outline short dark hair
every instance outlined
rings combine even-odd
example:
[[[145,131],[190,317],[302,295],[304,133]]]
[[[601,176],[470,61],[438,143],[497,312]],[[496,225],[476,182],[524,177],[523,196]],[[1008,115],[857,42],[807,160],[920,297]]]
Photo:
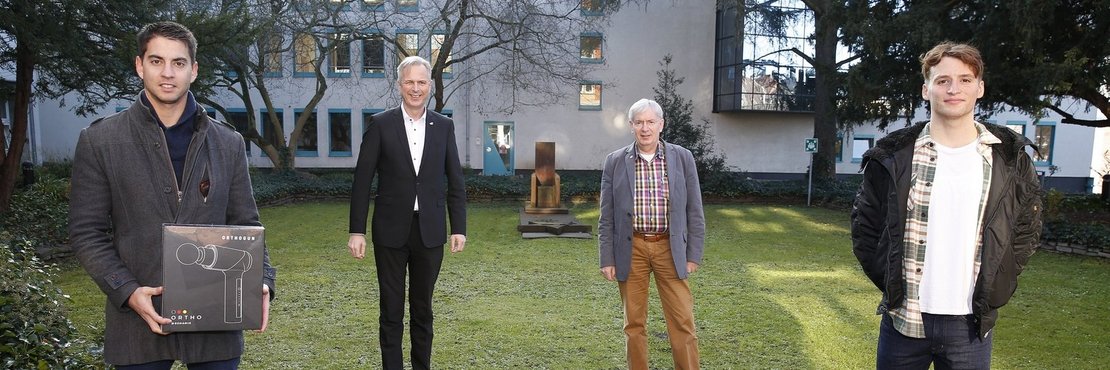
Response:
[[[984,64],[979,50],[974,46],[967,44],[946,41],[937,45],[929,51],[921,56],[921,71],[925,81],[929,80],[932,67],[936,66],[945,57],[951,57],[960,60],[970,68],[976,78],[981,78],[984,71]]]
[[[144,57],[147,50],[147,46],[150,40],[157,36],[185,43],[188,47],[190,60],[196,63],[196,56],[197,42],[192,32],[184,26],[178,23],[170,21],[162,21],[145,25],[139,33],[137,37],[139,54],[140,58]]]

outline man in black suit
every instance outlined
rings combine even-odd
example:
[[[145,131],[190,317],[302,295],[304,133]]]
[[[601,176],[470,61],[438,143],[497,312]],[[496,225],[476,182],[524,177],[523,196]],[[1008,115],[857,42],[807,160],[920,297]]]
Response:
[[[431,85],[431,64],[423,58],[413,56],[404,59],[397,68],[399,93],[402,97],[402,106],[374,115],[361,143],[352,191],[348,248],[354,258],[364,259],[366,246],[365,230],[372,183],[375,174],[379,175],[372,224],[373,249],[380,292],[379,338],[384,369],[403,369],[402,347],[406,270],[410,271],[409,286],[411,352],[413,369],[429,369],[433,331],[432,296],[443,258],[443,246],[446,241],[446,217],[450,218],[450,247],[452,253],[463,251],[466,242],[465,211],[466,196],[452,120],[425,108]]]

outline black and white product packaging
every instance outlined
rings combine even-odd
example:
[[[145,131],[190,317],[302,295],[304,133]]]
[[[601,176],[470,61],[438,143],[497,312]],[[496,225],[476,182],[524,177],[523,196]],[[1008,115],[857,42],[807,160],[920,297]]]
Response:
[[[248,330],[260,329],[262,318],[262,279],[264,244],[264,228],[251,226],[224,226],[164,224],[162,237],[164,290],[162,295],[161,315],[173,322],[161,326],[164,332]]]

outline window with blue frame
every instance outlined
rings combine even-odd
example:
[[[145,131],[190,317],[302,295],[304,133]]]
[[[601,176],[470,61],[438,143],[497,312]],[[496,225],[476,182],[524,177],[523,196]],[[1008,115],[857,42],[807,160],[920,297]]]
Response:
[[[244,144],[247,156],[251,156],[251,145],[245,134],[249,129],[249,121],[248,112],[243,108],[229,108],[224,118],[230,124],[234,127],[236,131],[244,135]]]
[[[283,71],[282,58],[283,38],[280,33],[276,32],[262,36],[262,41],[258,42],[259,52],[262,57],[263,69],[264,77],[281,77]]]
[[[284,113],[282,109],[274,109],[274,116],[276,116],[276,121],[271,119],[269,111],[265,109],[260,109],[260,117],[258,130],[264,141],[275,147],[280,147],[283,136],[286,129],[284,126]],[[274,128],[275,125],[281,128],[280,131]]]
[[[352,58],[351,51],[351,33],[333,33],[329,35],[329,42],[333,43],[329,57],[329,77],[349,77],[351,73]]]
[[[380,11],[384,9],[384,0],[362,0],[364,10],[375,11]]]
[[[397,32],[396,39],[396,43],[399,48],[397,51],[397,63],[399,64],[401,60],[409,56],[418,56],[419,48],[419,34],[414,30],[402,30]]]
[[[419,5],[418,0],[397,0],[396,2],[397,10],[404,12],[414,12],[419,10]]]
[[[362,128],[360,133],[364,133],[369,127],[371,123],[371,119],[373,115],[383,111],[383,109],[362,109]]]
[[[446,39],[446,34],[438,33],[431,36],[431,63],[435,64],[438,59],[444,43]],[[451,78],[452,68],[449,64],[442,68],[443,78]],[[451,61],[451,56],[449,53],[445,60],[445,64]]]
[[[351,0],[329,0],[329,5],[333,7],[337,7],[342,11],[347,11],[351,10],[350,3]]]
[[[366,33],[362,41],[363,65],[362,75],[365,77],[385,77],[385,41],[381,34],[374,31]]]
[[[602,34],[595,32],[588,32],[580,34],[580,61],[588,63],[599,63],[603,62],[603,54],[602,50],[603,38]]]
[[[835,162],[839,162],[843,162],[843,153],[844,133],[837,133],[836,140],[834,144],[834,150],[836,154]]]
[[[1037,148],[1033,156],[1035,165],[1052,165],[1056,123],[1048,121],[1042,121],[1035,124],[1035,133],[1034,142]]]
[[[601,110],[602,106],[602,85],[600,81],[584,81],[580,83],[580,91],[579,110]]]
[[[853,137],[852,150],[852,163],[860,163],[865,152],[871,148],[874,144],[874,137],[870,135],[857,135]]]
[[[1015,121],[1011,120],[1006,122],[1006,126],[1020,135],[1024,136],[1025,134],[1026,123],[1023,121]]]
[[[581,16],[599,16],[604,14],[605,6],[609,4],[612,0],[581,0],[579,8]]]
[[[315,157],[319,156],[318,138],[317,129],[317,113],[314,109],[312,112],[306,112],[302,109],[295,109],[294,114],[294,122],[301,119],[303,115],[307,114],[307,119],[300,132],[300,136],[296,146],[296,156],[301,157]]]
[[[315,36],[309,33],[300,33],[296,35],[294,44],[295,62],[294,77],[315,77],[315,65],[318,59],[318,50]]]
[[[350,157],[352,154],[352,131],[351,127],[352,119],[350,109],[329,109],[328,113],[329,119],[330,146],[329,157]]]

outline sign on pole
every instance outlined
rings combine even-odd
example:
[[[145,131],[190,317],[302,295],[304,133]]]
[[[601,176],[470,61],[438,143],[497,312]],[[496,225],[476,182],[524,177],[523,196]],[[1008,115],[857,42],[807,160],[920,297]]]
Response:
[[[813,153],[817,152],[818,148],[818,142],[817,138],[806,138],[804,144],[804,148],[805,152],[809,153]]]
[[[805,152],[811,154],[810,163],[809,167],[807,169],[809,180],[808,178],[807,197],[807,206],[811,205],[812,192],[813,162],[813,154],[817,152],[818,148],[818,142],[817,138],[806,138],[804,144],[804,148]]]

